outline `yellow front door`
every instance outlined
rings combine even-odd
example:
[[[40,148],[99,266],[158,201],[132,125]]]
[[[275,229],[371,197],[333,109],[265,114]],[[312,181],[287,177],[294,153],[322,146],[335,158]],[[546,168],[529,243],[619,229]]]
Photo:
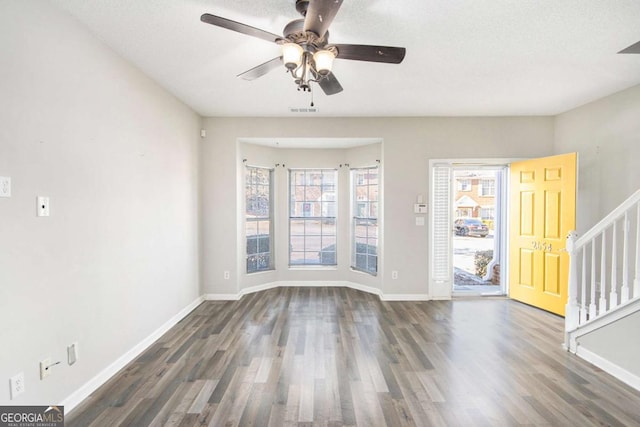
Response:
[[[576,172],[576,153],[511,163],[511,186],[510,195],[511,207],[510,230],[510,265],[509,296],[514,299],[563,316],[567,299],[569,260],[565,247],[566,239],[569,232],[575,229]]]

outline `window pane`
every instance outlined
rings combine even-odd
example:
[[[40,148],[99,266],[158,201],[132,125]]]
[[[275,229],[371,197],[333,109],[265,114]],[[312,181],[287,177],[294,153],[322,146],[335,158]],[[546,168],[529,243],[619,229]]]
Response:
[[[293,236],[304,236],[305,234],[305,220],[291,220],[290,223],[290,234]]]
[[[246,234],[247,238],[251,236],[256,236],[258,233],[257,221],[246,221],[245,226]]]
[[[336,236],[336,220],[334,219],[326,219],[322,221],[322,234],[326,236],[326,235],[331,236]]]
[[[337,264],[336,259],[336,252],[334,251],[322,251],[321,253],[320,251],[320,256],[319,261],[321,265],[335,265]]]
[[[272,247],[271,243],[272,239],[271,220],[272,205],[271,200],[272,170],[263,168],[247,167],[245,171],[245,224],[246,246],[246,263],[247,273],[272,269],[273,268],[271,251]]]
[[[266,235],[268,236],[270,232],[270,221],[268,220],[263,220],[258,222],[258,230],[260,235]]]
[[[247,241],[247,246],[246,251],[247,255],[250,255],[258,253],[257,249],[258,245],[257,244],[257,238],[248,238]]]
[[[335,248],[336,244],[335,235],[335,218],[337,214],[337,208],[335,198],[335,187],[337,180],[337,170],[290,170],[290,177],[291,187],[290,194],[290,264],[336,265]]]
[[[291,181],[292,185],[305,185],[305,175],[304,171],[291,171]]]
[[[263,253],[269,253],[270,247],[269,237],[267,236],[268,237],[263,237],[258,239],[258,252]]]
[[[320,236],[322,233],[322,228],[321,221],[319,220],[306,220],[305,223],[305,235],[308,236]]]
[[[247,263],[246,267],[247,273],[251,273],[257,271],[257,261],[256,256],[248,256],[247,259]]]
[[[378,184],[378,167],[358,169],[352,170],[352,198],[353,202],[352,239],[352,268],[373,274],[377,274],[377,256],[378,230],[377,224],[379,191]]]
[[[314,252],[305,252],[304,264],[315,265],[313,264],[317,265],[321,264],[320,261],[320,253],[321,252],[318,251]]]
[[[306,236],[305,241],[305,251],[313,251],[317,252],[321,250],[321,243],[322,241],[321,236]]]
[[[336,237],[334,236],[322,236],[322,250],[325,251],[334,251],[335,253],[336,243]]]
[[[322,202],[321,206],[322,214],[323,217],[335,217],[336,215],[336,203],[332,201],[330,202]]]
[[[303,265],[305,262],[304,257],[305,253],[303,252],[296,251],[294,252],[290,252],[290,265]]]

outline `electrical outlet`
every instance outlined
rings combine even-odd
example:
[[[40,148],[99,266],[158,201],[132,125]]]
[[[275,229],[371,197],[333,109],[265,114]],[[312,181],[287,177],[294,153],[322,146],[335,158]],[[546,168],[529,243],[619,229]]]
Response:
[[[225,280],[229,280],[230,278],[230,271],[224,271],[224,278]]]
[[[48,376],[49,376],[50,370],[49,372],[49,368],[51,365],[51,359],[48,358],[41,361],[40,362],[40,379],[43,380]]]
[[[394,270],[391,274],[393,280],[398,279],[398,271]]]
[[[11,178],[9,177],[0,177],[0,197],[11,197]]]
[[[11,400],[15,399],[20,394],[24,393],[25,389],[24,373],[22,371],[10,378]]]

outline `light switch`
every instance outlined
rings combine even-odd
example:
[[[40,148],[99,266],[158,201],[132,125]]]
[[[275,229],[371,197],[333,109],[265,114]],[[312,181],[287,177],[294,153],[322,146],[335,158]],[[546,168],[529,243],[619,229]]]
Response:
[[[37,216],[40,217],[48,217],[50,214],[50,204],[49,197],[39,196],[37,198]]]
[[[76,363],[78,354],[77,353],[77,343],[75,342],[73,343],[67,347],[68,363],[70,365],[72,365]]]
[[[414,213],[419,214],[425,214],[428,212],[427,207],[427,205],[423,203],[419,203],[414,205]]]
[[[11,197],[11,178],[9,177],[0,177],[0,197]]]

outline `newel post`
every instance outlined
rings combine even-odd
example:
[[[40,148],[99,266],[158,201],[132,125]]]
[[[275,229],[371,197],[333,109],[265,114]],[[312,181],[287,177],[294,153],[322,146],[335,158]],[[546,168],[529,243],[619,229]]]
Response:
[[[569,255],[568,301],[565,310],[565,333],[576,329],[579,323],[579,307],[577,297],[578,286],[577,265],[577,257],[575,245],[577,239],[577,235],[575,231],[571,231],[567,237],[566,248]],[[570,351],[575,352],[576,350],[572,344],[568,340],[568,334],[565,344]]]

